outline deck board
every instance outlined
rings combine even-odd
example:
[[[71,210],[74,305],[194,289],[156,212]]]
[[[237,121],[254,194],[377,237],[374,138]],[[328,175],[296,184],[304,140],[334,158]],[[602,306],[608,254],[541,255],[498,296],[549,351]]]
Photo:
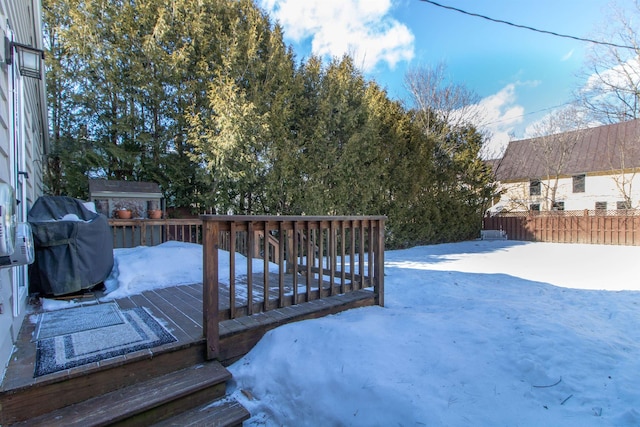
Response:
[[[176,301],[170,303],[155,292],[151,291],[147,291],[142,294],[154,306],[155,310],[154,312],[152,308],[152,314],[158,318],[164,318],[170,321],[176,328],[184,333],[189,337],[185,340],[194,340],[202,336],[202,326],[194,318],[193,313],[190,317],[175,305]],[[202,315],[200,310],[200,312],[200,318]]]
[[[197,284],[183,285],[179,287],[179,288],[186,293],[190,294],[192,296],[200,301],[201,301],[202,295],[202,284],[200,283],[195,283]]]
[[[119,299],[116,301],[120,309],[129,309],[137,307],[137,304],[127,297],[128,298],[123,298]]]
[[[16,346],[16,350],[8,366],[4,380],[0,388],[1,392],[41,383],[53,382],[60,379],[85,375],[93,370],[121,365],[129,360],[154,357],[155,353],[173,348],[183,348],[195,345],[201,345],[204,341],[202,326],[203,319],[202,310],[202,284],[189,284],[148,291],[115,300],[121,309],[143,307],[167,327],[178,341],[159,348],[141,351],[52,374],[33,379],[36,348],[31,339],[36,324],[31,323],[28,315],[23,323]],[[232,345],[239,345],[239,349],[227,352],[235,357],[239,351],[248,351],[264,331],[296,319],[318,317],[315,312],[329,312],[333,307],[352,303],[348,293],[332,301],[318,300],[292,305],[293,283],[292,276],[286,275],[285,295],[287,303],[279,308],[278,274],[273,274],[269,279],[269,297],[270,311],[257,313],[252,316],[225,320],[220,322],[221,339]],[[256,304],[263,304],[263,277],[260,273],[253,275],[253,286],[252,301]],[[229,298],[223,299],[223,293],[229,289],[221,286],[220,310],[229,309]],[[238,278],[237,285],[238,292],[246,291],[246,281]],[[303,289],[304,277],[299,277],[299,295],[302,296],[306,293]],[[233,338],[251,330],[255,331],[247,338]],[[246,298],[237,298],[236,306],[246,305]],[[95,302],[104,295],[97,294],[93,302]],[[328,289],[330,284],[324,283],[323,288]],[[355,298],[367,298],[360,295]]]
[[[174,288],[176,292],[175,297],[179,298],[186,304],[187,304],[195,310],[200,310],[201,312],[202,306],[202,291],[200,291],[199,296],[195,296],[191,294],[192,293],[187,291],[192,288],[188,286],[178,286]]]
[[[162,301],[180,312],[182,315],[201,328],[202,326],[202,303],[198,304],[193,304],[189,301],[184,299],[184,295],[179,288],[172,288],[160,289],[153,291],[154,297],[156,296],[162,299]],[[159,299],[158,304],[162,303]]]

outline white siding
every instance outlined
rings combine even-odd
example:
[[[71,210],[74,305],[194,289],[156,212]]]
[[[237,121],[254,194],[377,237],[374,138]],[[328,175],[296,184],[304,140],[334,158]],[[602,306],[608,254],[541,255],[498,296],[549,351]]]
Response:
[[[2,314],[0,314],[0,362],[4,372],[4,367],[10,356],[9,352],[13,346],[14,332],[12,329],[13,319],[11,302],[12,298],[12,272],[8,269],[0,269],[0,303],[2,307]],[[8,87],[7,66],[0,66],[0,181],[6,183],[11,183],[10,172],[10,140],[8,127],[10,118]],[[6,18],[0,11],[0,33],[3,34],[6,27]],[[4,52],[4,41],[0,41],[2,48],[1,52]]]
[[[12,123],[16,123],[12,100],[16,93],[23,104],[19,120],[22,139],[18,147],[19,153],[24,159],[24,163],[19,169],[28,173],[28,178],[20,178],[25,189],[24,197],[17,195],[25,212],[43,192],[43,165],[45,161],[48,128],[46,110],[45,86],[44,81],[30,78],[21,78],[23,91],[16,91],[16,80],[20,77],[14,77],[5,62],[4,35],[11,31],[15,41],[42,49],[41,9],[40,0],[0,0],[0,182],[8,183],[16,189],[17,173],[14,165],[17,154],[13,144]],[[16,268],[0,269],[0,369],[0,378],[4,377],[4,371],[11,354],[14,343],[25,315],[27,282],[26,271]],[[19,288],[19,293],[14,292],[14,288]]]
[[[640,172],[621,175],[592,175],[586,174],[585,183],[585,191],[580,193],[573,193],[573,177],[561,178],[558,182],[555,200],[564,203],[564,210],[594,210],[597,202],[607,202],[607,210],[615,210],[618,202],[625,201],[623,192],[615,182],[625,183],[625,191],[631,198],[632,208],[640,208]],[[540,196],[529,196],[529,182],[505,183],[500,185],[504,191],[499,202],[490,209],[491,212],[508,211],[523,211],[528,210],[531,204],[540,204],[542,210],[550,210],[550,192],[547,198],[546,189],[552,188],[554,181],[548,181],[542,180],[541,192]]]

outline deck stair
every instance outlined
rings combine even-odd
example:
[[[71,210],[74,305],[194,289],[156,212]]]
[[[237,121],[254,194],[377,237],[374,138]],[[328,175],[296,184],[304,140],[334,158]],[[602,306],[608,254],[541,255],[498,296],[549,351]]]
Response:
[[[1,426],[104,426],[111,425],[134,426],[147,426],[162,422],[164,426],[179,425],[189,425],[190,420],[205,420],[199,425],[224,426],[238,426],[250,416],[244,407],[225,396],[227,381],[231,379],[231,373],[217,361],[206,361],[197,356],[204,353],[202,346],[196,345],[190,347],[156,354],[152,357],[141,358],[72,377],[59,376],[8,392],[0,394]]]
[[[153,425],[152,427],[194,427],[198,426],[219,427],[234,425],[240,419],[245,420],[249,418],[249,413],[238,401],[223,399],[213,404],[207,404],[182,413],[171,418],[162,421]]]
[[[205,410],[211,402],[225,397],[226,383],[232,376],[219,362],[207,362],[202,364],[177,371],[101,395],[96,396],[81,402],[24,421],[15,425],[42,426],[52,427],[59,426],[98,426],[117,425],[130,426],[149,425],[165,420],[169,425],[173,425],[169,419],[176,416],[189,417],[206,416],[211,421],[208,425],[233,426],[239,425],[250,416],[241,405],[234,401],[226,401]],[[198,411],[187,412],[201,405]]]

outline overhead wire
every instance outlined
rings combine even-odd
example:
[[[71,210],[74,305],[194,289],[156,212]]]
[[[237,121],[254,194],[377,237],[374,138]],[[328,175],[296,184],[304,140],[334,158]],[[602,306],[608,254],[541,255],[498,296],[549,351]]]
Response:
[[[488,16],[471,12],[451,6],[441,4],[431,0],[420,0],[420,1],[442,8],[455,11],[467,15],[484,19],[492,22],[499,23],[544,34],[550,35],[558,37],[571,39],[579,41],[619,48],[636,50],[636,47],[608,42],[586,38],[574,36],[536,28],[530,26],[518,24],[500,19],[492,18]]]
[[[534,111],[526,113],[521,114],[516,116],[511,116],[507,117],[483,124],[485,126],[512,120],[515,119],[551,110],[571,104],[571,102],[565,102],[567,103],[560,104],[553,106],[544,108]]]

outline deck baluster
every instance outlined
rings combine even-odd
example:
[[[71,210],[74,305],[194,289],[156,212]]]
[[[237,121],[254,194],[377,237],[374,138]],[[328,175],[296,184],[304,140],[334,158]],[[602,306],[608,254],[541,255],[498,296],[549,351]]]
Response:
[[[235,271],[236,265],[235,261],[236,245],[236,240],[237,236],[236,229],[236,222],[230,222],[229,241],[229,255],[230,259],[229,266],[230,271],[229,272],[229,290],[230,318],[236,318],[236,288]]]
[[[268,221],[264,221],[263,226],[264,227],[263,238],[263,276],[264,280],[263,283],[264,287],[263,308],[264,311],[270,311],[270,301],[269,303],[270,296],[269,279],[270,265],[269,248],[270,244],[269,239],[269,225]]]
[[[248,249],[247,258],[247,279],[246,277],[247,285],[247,314],[249,315],[253,314],[253,252],[255,235],[253,223],[252,221],[247,221],[247,235],[246,233],[247,244],[246,245]]]

